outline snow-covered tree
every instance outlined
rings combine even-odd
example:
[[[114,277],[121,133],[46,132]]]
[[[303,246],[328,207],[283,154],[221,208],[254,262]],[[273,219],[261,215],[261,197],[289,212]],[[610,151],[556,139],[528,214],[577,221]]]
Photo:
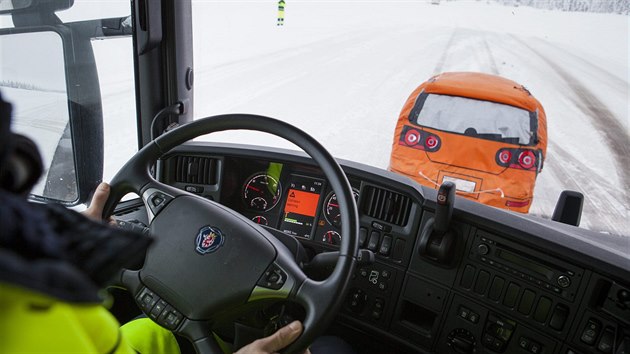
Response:
[[[566,11],[585,12],[615,13],[619,14],[630,15],[630,0],[519,0],[500,0],[499,2],[509,6],[513,6],[519,4],[522,6],[528,6],[545,9]]]

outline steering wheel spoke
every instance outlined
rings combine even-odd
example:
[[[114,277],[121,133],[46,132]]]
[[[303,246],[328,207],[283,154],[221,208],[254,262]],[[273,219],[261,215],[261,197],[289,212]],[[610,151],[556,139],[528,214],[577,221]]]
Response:
[[[209,323],[205,321],[201,321],[185,320],[177,332],[179,334],[188,339],[192,344],[196,353],[217,354],[224,354],[220,347],[211,330],[211,327]]]

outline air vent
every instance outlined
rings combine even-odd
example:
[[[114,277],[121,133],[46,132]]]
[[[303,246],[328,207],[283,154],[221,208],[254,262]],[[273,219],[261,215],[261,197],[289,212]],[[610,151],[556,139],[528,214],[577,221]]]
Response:
[[[387,190],[371,186],[367,186],[362,196],[363,200],[363,211],[369,216],[383,221],[401,226],[405,226],[408,220],[411,207],[411,202],[410,198],[394,192]]]
[[[176,166],[175,177],[175,182],[186,183],[192,183],[197,184],[212,185],[216,184],[217,160],[212,158],[193,156],[178,156],[174,158]]]

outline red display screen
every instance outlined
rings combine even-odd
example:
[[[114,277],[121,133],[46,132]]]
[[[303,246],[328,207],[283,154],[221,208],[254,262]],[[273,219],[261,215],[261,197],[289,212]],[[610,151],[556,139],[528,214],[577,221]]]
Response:
[[[285,207],[285,213],[294,213],[303,215],[311,217],[315,217],[316,213],[320,195],[315,193],[292,189],[288,190],[288,195]]]
[[[321,193],[323,185],[323,181],[303,176],[292,176],[290,182],[290,188],[287,193],[284,208],[284,215],[280,226],[280,230],[290,235],[310,238],[317,212]]]

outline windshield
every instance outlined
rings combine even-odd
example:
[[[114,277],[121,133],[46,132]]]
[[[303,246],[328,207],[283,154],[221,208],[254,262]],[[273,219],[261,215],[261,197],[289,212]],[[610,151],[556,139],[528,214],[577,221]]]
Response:
[[[426,98],[419,109],[417,116],[411,118],[417,125],[453,133],[462,134],[484,139],[500,141],[515,144],[528,145],[534,143],[535,130],[536,126],[535,119],[531,119],[530,113],[522,109],[502,104],[492,102],[452,96],[430,94],[422,98]]]
[[[263,114],[290,122],[315,137],[335,156],[386,169],[389,161],[396,121],[405,102],[413,90],[436,74],[447,72],[479,72],[502,76],[526,87],[545,109],[548,129],[548,149],[542,170],[537,179],[530,214],[550,218],[561,190],[576,190],[586,195],[580,227],[628,236],[628,187],[630,183],[628,140],[628,3],[623,1],[582,1],[580,9],[565,1],[520,1],[518,8],[513,1],[285,1],[283,23],[279,23],[277,3],[273,1],[213,1],[193,0],[193,27],[195,75],[195,116],[199,118],[221,113],[236,112]],[[453,113],[465,110],[478,133],[500,134],[504,137],[517,138],[520,144],[529,144],[532,130],[529,113],[503,106],[499,110],[512,110],[508,121],[481,117],[487,110],[458,99],[434,97],[442,105],[450,105]],[[291,147],[288,143],[255,133],[231,132],[203,138],[209,140]],[[448,119],[435,119],[430,124],[461,133],[464,126],[451,126]]]
[[[417,123],[464,135],[469,127],[486,140],[479,140],[481,146],[498,137],[527,146],[493,151],[491,164],[499,164],[510,173],[529,173],[537,177],[529,214],[550,219],[562,190],[580,191],[585,197],[581,227],[630,238],[628,217],[630,209],[629,84],[629,2],[624,0],[541,1],[537,0],[456,0],[448,1],[344,0],[334,1],[284,0],[281,10],[278,1],[234,0],[191,0],[194,59],[194,117],[198,118],[227,113],[250,113],[269,116],[295,125],[322,143],[334,156],[387,170],[393,145],[400,145],[401,137],[395,135],[397,121],[414,90],[438,74],[458,72],[485,73],[511,80],[538,100],[546,113],[546,151],[533,147],[543,138],[531,113],[538,109],[519,110],[513,106],[456,98],[457,94],[430,95]],[[137,149],[136,111],[133,52],[133,40],[128,35],[91,41],[97,67],[104,122],[104,180],[108,180]],[[132,12],[129,0],[92,1],[76,0],[72,9],[57,12],[61,21],[68,22],[105,17],[126,17]],[[294,148],[292,144],[263,134],[235,131],[202,137],[206,140]],[[448,138],[410,133],[415,150],[438,154],[447,152]],[[39,82],[27,87],[3,68],[0,87],[8,97],[19,90],[42,92]],[[53,145],[61,146],[68,121],[59,121]],[[457,124],[449,118],[430,115],[429,109],[467,118]],[[10,15],[0,17],[0,28],[13,27]],[[21,112],[32,111],[23,103],[16,111],[22,119],[31,118]],[[432,140],[425,148],[417,144],[419,138]],[[7,58],[12,52],[5,48],[1,58]],[[47,115],[33,113],[38,122]]]

